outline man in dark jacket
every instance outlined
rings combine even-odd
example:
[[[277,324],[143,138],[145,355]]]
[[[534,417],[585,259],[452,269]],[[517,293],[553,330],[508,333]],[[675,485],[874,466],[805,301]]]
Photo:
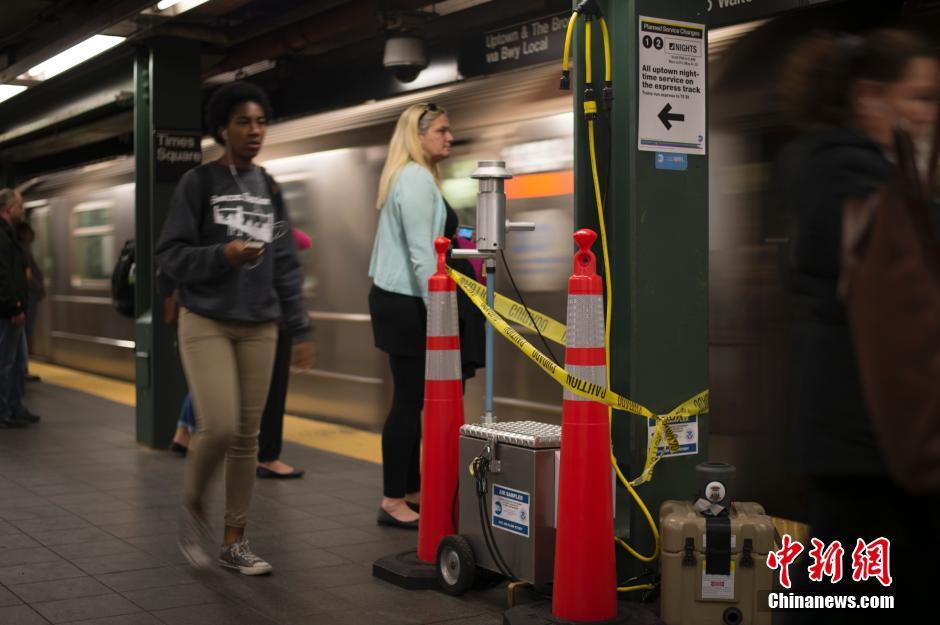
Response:
[[[28,293],[26,313],[27,319],[25,329],[28,349],[33,350],[33,332],[38,311],[39,302],[44,299],[46,294],[43,274],[32,252],[32,245],[35,240],[35,233],[28,221],[19,221],[15,227],[16,238],[26,253],[28,265],[27,277],[28,283]],[[31,382],[40,381],[40,376],[30,374],[27,366],[26,381]]]
[[[11,189],[1,189],[0,194],[0,428],[20,427],[39,420],[22,405],[26,365],[26,343],[25,332],[28,291],[27,272],[28,264],[27,255],[17,241],[14,231],[14,224],[23,218],[23,202],[19,193]]]

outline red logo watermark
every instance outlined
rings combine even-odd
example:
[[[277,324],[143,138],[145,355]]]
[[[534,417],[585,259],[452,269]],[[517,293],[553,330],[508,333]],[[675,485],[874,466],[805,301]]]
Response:
[[[852,553],[852,581],[859,582],[875,579],[885,587],[891,586],[892,582],[890,571],[890,539],[881,537],[867,543],[859,537]],[[833,585],[843,579],[843,559],[846,551],[838,540],[827,546],[822,540],[812,538],[808,555],[812,561],[808,568],[809,579],[814,582],[822,582],[826,577]],[[774,570],[779,570],[779,581],[782,588],[791,588],[789,568],[805,550],[804,544],[784,534],[780,550],[770,552],[767,557],[767,566]]]

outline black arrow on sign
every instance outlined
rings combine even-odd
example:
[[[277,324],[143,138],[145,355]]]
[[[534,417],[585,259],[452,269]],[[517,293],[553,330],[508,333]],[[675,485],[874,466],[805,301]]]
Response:
[[[668,131],[672,128],[671,121],[684,122],[685,120],[685,115],[681,114],[671,113],[673,107],[668,102],[658,115],[658,117]]]

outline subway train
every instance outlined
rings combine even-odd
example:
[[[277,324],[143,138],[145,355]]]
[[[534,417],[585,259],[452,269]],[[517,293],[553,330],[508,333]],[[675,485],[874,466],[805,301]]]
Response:
[[[367,271],[378,214],[374,201],[388,141],[399,112],[414,102],[433,101],[449,110],[457,140],[451,158],[443,164],[444,192],[465,225],[474,226],[477,183],[469,177],[479,159],[501,158],[518,177],[510,184],[509,218],[538,222],[535,232],[510,234],[506,257],[528,305],[563,320],[565,312],[564,290],[571,262],[573,124],[570,95],[557,90],[557,68],[542,66],[271,125],[259,161],[282,186],[292,224],[312,236],[313,249],[300,255],[305,271],[305,288],[319,350],[319,368],[291,379],[289,411],[369,428],[380,427],[388,407],[391,389],[386,358],[373,347],[367,301],[370,284]],[[134,209],[133,158],[127,157],[38,177],[23,198],[37,237],[34,253],[48,280],[48,297],[41,303],[32,348],[35,357],[127,380],[133,380],[133,322],[117,314],[110,301],[110,275],[123,242],[133,237]],[[551,381],[515,356],[510,345],[498,345],[496,407],[502,418],[560,418],[560,392]],[[482,373],[468,385],[468,414],[482,411]],[[204,146],[205,160],[219,157],[218,148],[208,141]],[[505,293],[510,285],[501,279],[498,287]]]
[[[452,155],[443,165],[443,191],[465,225],[473,225],[477,183],[469,177],[478,160],[500,158],[516,176],[507,185],[509,219],[536,222],[536,231],[509,233],[505,259],[529,306],[564,321],[566,279],[571,270],[573,209],[573,119],[571,94],[558,91],[558,65],[545,64],[271,125],[259,161],[282,184],[292,223],[312,236],[313,248],[301,254],[319,358],[317,369],[291,377],[288,412],[371,429],[380,428],[390,402],[391,384],[386,358],[373,347],[367,300],[367,269],[378,215],[374,200],[387,144],[399,112],[412,103],[432,101],[448,109],[457,139]],[[781,221],[767,209],[763,198],[771,156],[764,143],[778,121],[766,116],[766,79],[756,92],[749,77],[734,78],[739,41],[759,41],[770,20],[710,32],[710,263],[710,459],[738,465],[738,499],[761,501],[773,515],[799,519],[805,514],[801,486],[786,475],[781,433],[785,428],[785,372],[784,291],[780,268]],[[34,252],[48,280],[48,297],[41,303],[32,350],[38,358],[127,380],[133,379],[133,323],[114,312],[109,295],[109,276],[123,242],[133,236],[133,160],[127,157],[43,176],[35,180],[24,199],[37,235]],[[500,337],[496,337],[495,409],[500,420],[528,419],[560,423],[562,389]],[[482,413],[483,371],[467,385],[466,414],[470,421]],[[498,267],[497,290],[516,299],[503,266]],[[218,158],[219,148],[206,140],[203,160]]]

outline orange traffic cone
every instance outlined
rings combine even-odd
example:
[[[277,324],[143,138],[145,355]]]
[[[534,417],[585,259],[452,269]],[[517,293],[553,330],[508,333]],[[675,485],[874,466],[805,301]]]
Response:
[[[418,545],[418,559],[424,562],[435,563],[439,543],[447,535],[457,533],[457,528],[453,526],[452,505],[458,482],[459,431],[464,422],[460,346],[456,292],[456,285],[446,272],[446,253],[451,241],[444,236],[435,240],[435,247],[438,254],[437,272],[429,278],[425,386],[422,435],[422,480]]]
[[[559,473],[557,526],[552,613],[557,618],[573,621],[604,621],[618,616],[610,457],[611,443],[607,407],[566,390],[563,399],[561,461]],[[604,308],[602,281],[596,273],[596,257],[589,249],[598,236],[592,230],[582,229],[573,234],[579,248],[574,257],[574,272],[569,281],[567,320],[568,331],[565,365],[567,371],[602,388],[606,387]]]

